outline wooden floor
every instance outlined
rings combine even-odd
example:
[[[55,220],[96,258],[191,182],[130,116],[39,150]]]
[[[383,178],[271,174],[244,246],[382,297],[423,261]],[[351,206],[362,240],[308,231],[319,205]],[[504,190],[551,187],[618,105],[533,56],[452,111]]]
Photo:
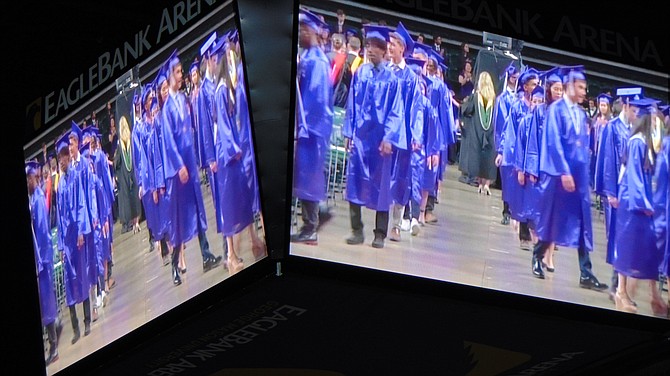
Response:
[[[185,252],[187,271],[182,277],[182,285],[173,286],[170,265],[164,267],[159,250],[149,252],[148,232],[146,228],[146,222],[141,222],[142,231],[136,234],[129,232],[121,235],[121,226],[118,222],[114,228],[114,259],[113,276],[117,284],[110,292],[108,305],[99,310],[99,319],[91,325],[91,334],[84,337],[83,313],[82,304],[77,305],[77,311],[82,338],[75,344],[71,346],[72,330],[68,309],[64,304],[60,315],[64,326],[59,346],[59,360],[47,368],[47,374],[53,374],[148,322],[229,277],[230,273],[221,266],[204,273],[202,267],[202,259],[197,237],[187,243]],[[216,255],[223,255],[223,236],[217,234],[210,187],[202,185],[203,194],[208,223],[207,235],[211,252]],[[249,237],[242,235],[241,256],[246,267],[257,261],[252,253]],[[259,237],[264,238],[263,232],[259,231]]]
[[[505,226],[500,223],[502,210],[501,191],[492,189],[492,196],[478,195],[477,188],[458,182],[459,172],[455,166],[449,166],[435,210],[438,220],[436,225],[426,225],[418,236],[413,236],[408,232],[401,232],[402,242],[391,242],[387,237],[384,249],[372,248],[374,220],[374,212],[363,208],[365,243],[360,245],[347,245],[344,240],[351,234],[347,203],[339,192],[329,202],[336,216],[319,232],[318,246],[291,244],[291,254],[388,271],[533,296],[615,310],[614,303],[609,300],[608,293],[586,290],[579,287],[579,267],[576,249],[560,248],[554,253],[555,273],[545,272],[546,280],[535,279],[531,271],[532,252],[520,249],[518,237],[512,225]],[[595,249],[591,256],[594,274],[601,282],[611,285],[612,267],[605,262],[606,245],[604,223],[604,218],[594,210],[593,215]],[[649,283],[641,281],[634,294],[638,307],[638,314],[651,316]],[[299,217],[294,232],[301,221]]]

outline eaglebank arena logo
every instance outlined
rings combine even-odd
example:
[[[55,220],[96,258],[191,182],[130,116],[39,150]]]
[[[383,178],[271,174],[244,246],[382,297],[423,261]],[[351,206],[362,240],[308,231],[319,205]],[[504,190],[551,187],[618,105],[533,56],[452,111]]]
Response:
[[[37,130],[44,126],[49,125],[62,116],[66,115],[70,109],[89,97],[98,89],[126,71],[130,65],[135,63],[168,37],[186,26],[190,26],[193,22],[218,2],[225,4],[232,1],[212,0],[183,0],[162,11],[159,24],[148,24],[142,29],[136,32],[134,37],[112,51],[102,53],[94,64],[74,78],[67,85],[34,100],[26,108],[26,120],[28,127]]]

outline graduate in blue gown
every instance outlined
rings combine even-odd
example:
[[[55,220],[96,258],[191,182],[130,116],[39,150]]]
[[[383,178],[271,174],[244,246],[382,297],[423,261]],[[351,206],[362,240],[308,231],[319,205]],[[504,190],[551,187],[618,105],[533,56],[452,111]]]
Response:
[[[255,221],[258,217],[259,224],[263,227],[263,217],[260,205],[260,193],[256,163],[248,98],[245,83],[243,64],[241,60],[237,30],[233,29],[225,35],[227,42],[225,52],[227,60],[227,70],[232,90],[233,110],[232,119],[240,129],[240,143],[244,145],[242,158],[248,185],[252,194],[252,211]],[[252,247],[252,253],[256,260],[266,256],[267,252],[265,243],[258,234],[256,222],[247,228]],[[320,211],[319,215],[323,218],[326,211]]]
[[[65,284],[66,303],[69,308],[73,332],[72,344],[76,343],[80,337],[79,323],[76,311],[76,304],[82,303],[84,315],[85,332],[90,332],[91,312],[89,293],[91,285],[88,272],[88,255],[85,245],[85,239],[92,231],[93,226],[88,213],[84,187],[72,162],[70,151],[70,142],[69,131],[58,140],[56,145],[61,173],[58,187],[57,220],[58,247],[63,253],[64,276]]]
[[[533,230],[532,233],[537,239],[535,232],[539,218],[543,191],[539,180],[540,172],[539,174],[540,157],[542,153],[541,147],[541,143],[547,109],[549,105],[563,97],[563,86],[562,79],[558,74],[558,68],[553,68],[544,73],[542,81],[545,88],[545,96],[544,103],[536,105],[527,118],[527,140],[524,148],[522,168],[523,174],[522,182],[523,180],[526,190],[524,194],[524,211],[529,223],[529,227]],[[554,272],[553,254],[554,250],[554,244],[551,244],[546,251],[542,262],[548,272]]]
[[[426,76],[430,78],[427,94],[437,114],[437,123],[440,133],[440,159],[437,165],[438,182],[435,187],[429,194],[424,213],[425,223],[435,223],[439,220],[433,213],[435,203],[437,199],[439,181],[442,177],[443,173],[443,161],[441,157],[442,152],[448,150],[448,147],[456,142],[455,121],[455,115],[453,111],[453,101],[447,86],[439,75],[438,65],[443,61],[442,57],[438,54],[430,47],[420,43],[414,43],[413,57],[426,62],[424,69]]]
[[[141,120],[137,121],[138,126],[133,129],[133,155],[135,166],[135,176],[138,187],[138,194],[142,204],[148,232],[149,232],[149,253],[155,249],[156,240],[154,236],[157,208],[149,188],[148,190],[150,176],[153,172],[149,165],[149,155],[147,147],[147,141],[149,134],[150,105],[154,97],[154,91],[151,83],[145,86],[141,98]]]
[[[613,99],[608,93],[601,93],[596,98],[598,107],[598,111],[592,120],[592,125],[590,131],[590,139],[591,161],[590,170],[593,181],[592,183],[595,190],[595,176],[596,172],[597,156],[603,130],[612,118],[612,113]],[[596,204],[600,210],[600,201]]]
[[[523,197],[523,189],[519,184],[517,170],[514,165],[515,159],[517,133],[521,122],[525,115],[529,114],[531,102],[531,93],[537,86],[539,82],[539,72],[533,68],[529,68],[519,78],[519,87],[522,91],[522,95],[513,103],[508,116],[504,124],[500,142],[498,146],[498,155],[495,162],[500,168],[503,189],[502,194],[503,201],[509,205],[510,214],[511,218],[519,222],[519,234],[520,248],[528,250],[532,247],[531,236],[527,221],[521,214],[523,207],[522,201]]]
[[[589,254],[593,249],[593,238],[590,200],[588,134],[585,111],[580,107],[586,96],[586,79],[582,66],[561,69],[565,90],[563,98],[553,103],[548,107],[540,150],[540,182],[543,192],[536,231],[539,239],[533,251],[532,266],[532,274],[539,278],[545,278],[541,261],[552,242],[566,247],[577,248],[580,268],[579,287],[601,291],[607,289],[607,285],[599,282],[593,273]]]
[[[330,65],[328,58],[318,45],[318,33],[325,24],[313,13],[301,9],[300,18],[300,33],[299,44],[303,49],[297,71],[298,89],[296,107],[297,136],[295,142],[293,178],[293,196],[300,200],[303,224],[298,233],[291,236],[291,241],[315,245],[318,244],[317,229],[319,225],[319,202],[326,199],[327,185],[324,169],[326,157],[330,152],[330,140],[333,124],[333,88],[329,79]]]
[[[661,151],[657,156],[654,179],[656,185],[656,189],[653,195],[654,215],[654,222],[657,245],[657,249],[664,256],[660,268],[660,274],[666,278],[666,282],[670,280],[670,127],[667,127],[665,136],[662,143]],[[668,302],[670,303],[670,297]]]
[[[650,281],[651,303],[652,310],[655,315],[666,317],[668,307],[662,300],[656,285],[663,254],[658,248],[654,224],[654,211],[652,181],[655,170],[656,154],[653,147],[652,134],[652,108],[654,101],[647,99],[636,100],[629,103],[637,108],[637,115],[627,145],[622,169],[619,176],[620,182],[616,223],[616,243],[612,266],[619,272],[619,282],[615,298],[616,308],[628,312],[636,312],[637,308],[628,295],[627,286],[631,278]]]
[[[494,137],[496,150],[499,150],[506,121],[513,104],[518,98],[518,79],[521,73],[519,69],[512,61],[505,70],[503,76],[504,87],[502,91],[496,99],[493,116],[493,122],[495,138]],[[501,225],[509,225],[511,217],[509,209],[509,204],[503,198],[503,207]],[[498,180],[502,190],[503,184],[501,177],[501,171],[498,167]]]
[[[244,268],[244,264],[240,259],[240,233],[253,223],[254,219],[253,207],[254,193],[250,187],[243,160],[244,150],[249,145],[244,143],[241,135],[243,131],[233,116],[233,105],[230,100],[232,94],[229,90],[231,89],[230,76],[224,73],[228,70],[225,53],[228,42],[225,37],[220,37],[211,52],[218,55],[215,75],[218,79],[214,97],[214,105],[216,112],[217,129],[216,137],[219,141],[216,147],[216,162],[212,166],[217,186],[216,193],[221,196],[217,199],[221,206],[220,211],[223,219],[221,231],[226,240],[228,251],[227,266],[232,274]]]
[[[412,191],[412,172],[411,161],[413,152],[421,148],[423,130],[422,129],[423,124],[422,119],[418,118],[418,102],[420,98],[419,87],[419,77],[406,63],[405,58],[410,56],[414,42],[402,23],[399,23],[395,31],[390,34],[388,48],[390,58],[389,67],[397,77],[401,88],[401,95],[403,102],[404,114],[403,129],[406,133],[407,149],[393,148],[393,163],[391,179],[392,211],[392,224],[390,240],[395,241],[400,241],[400,230],[405,206],[409,203]]]
[[[173,268],[173,282],[176,286],[181,284],[181,274],[184,270],[179,268],[180,255],[186,242],[197,235],[203,262],[203,271],[206,272],[219,265],[222,257],[213,255],[209,249],[209,245],[206,235],[207,223],[193,141],[190,108],[187,103],[187,99],[183,93],[179,91],[182,84],[182,69],[181,62],[175,51],[167,62],[167,78],[169,86],[169,95],[162,109],[163,163],[166,180],[166,190],[170,196],[170,218],[172,222],[170,240],[174,248],[172,262]]]
[[[388,230],[388,212],[392,203],[391,190],[392,156],[394,148],[406,149],[407,145],[400,83],[393,72],[384,61],[389,35],[389,28],[367,25],[366,30],[366,54],[370,62],[360,66],[353,75],[342,133],[345,138],[345,146],[349,153],[345,199],[350,202],[350,214],[352,235],[346,240],[347,244],[359,244],[364,242],[363,225],[361,214],[362,205],[376,211],[373,247],[382,249]]]
[[[603,200],[605,215],[605,226],[607,242],[606,262],[612,266],[615,250],[615,245],[618,201],[617,197],[620,185],[619,176],[633,122],[636,116],[633,106],[628,103],[632,100],[639,99],[643,88],[617,88],[617,105],[622,107],[618,116],[612,119],[602,128],[599,138],[594,169],[594,193]],[[612,300],[618,284],[618,272],[613,269],[612,282],[610,293]]]
[[[49,354],[46,360],[46,366],[58,360],[58,343],[62,327],[58,314],[58,311],[54,281],[54,252],[50,233],[49,218],[44,194],[37,182],[39,164],[35,162],[26,162],[25,170],[26,174],[34,245],[35,258],[38,282],[40,305],[42,324],[46,329],[49,345]]]

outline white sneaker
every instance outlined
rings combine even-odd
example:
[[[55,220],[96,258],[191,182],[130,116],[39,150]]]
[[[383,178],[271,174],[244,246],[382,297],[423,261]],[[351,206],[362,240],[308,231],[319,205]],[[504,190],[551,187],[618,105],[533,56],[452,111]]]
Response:
[[[406,219],[402,219],[401,226],[401,230],[406,232],[410,231],[411,226],[410,225],[410,220]]]
[[[95,301],[94,307],[97,308],[98,308],[102,307],[102,297],[101,295],[97,295]]]
[[[420,226],[418,221],[416,218],[412,218],[411,223],[411,234],[414,236],[418,235],[420,231]]]

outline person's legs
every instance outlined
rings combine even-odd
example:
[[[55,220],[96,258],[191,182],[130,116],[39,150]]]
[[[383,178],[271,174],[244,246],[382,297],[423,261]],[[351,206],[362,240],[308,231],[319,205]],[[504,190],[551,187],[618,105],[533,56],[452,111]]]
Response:
[[[75,304],[68,306],[69,310],[71,323],[73,331],[73,337],[71,341],[73,345],[79,340],[80,336],[80,332],[78,319],[76,309],[76,304]]]
[[[402,223],[402,219],[404,214],[405,208],[403,205],[395,205],[395,203],[392,207],[392,227],[391,231],[390,240],[395,241],[401,241],[400,230]]]
[[[363,225],[362,221],[361,206],[357,204],[350,202],[349,206],[350,222],[351,223],[352,235],[346,239],[347,244],[360,244],[364,242]]]
[[[179,263],[183,247],[183,244],[178,244],[173,247],[172,258],[172,270],[173,284],[178,286],[182,283],[180,273]]]
[[[545,254],[547,250],[551,245],[551,242],[543,241],[538,241],[533,250],[532,265],[532,271],[533,275],[540,279],[544,279],[544,272],[542,268],[541,261]]]
[[[388,234],[389,212],[387,211],[376,211],[375,226],[375,231],[374,229],[375,237],[372,246],[376,248],[383,248],[384,244],[384,240]]]

